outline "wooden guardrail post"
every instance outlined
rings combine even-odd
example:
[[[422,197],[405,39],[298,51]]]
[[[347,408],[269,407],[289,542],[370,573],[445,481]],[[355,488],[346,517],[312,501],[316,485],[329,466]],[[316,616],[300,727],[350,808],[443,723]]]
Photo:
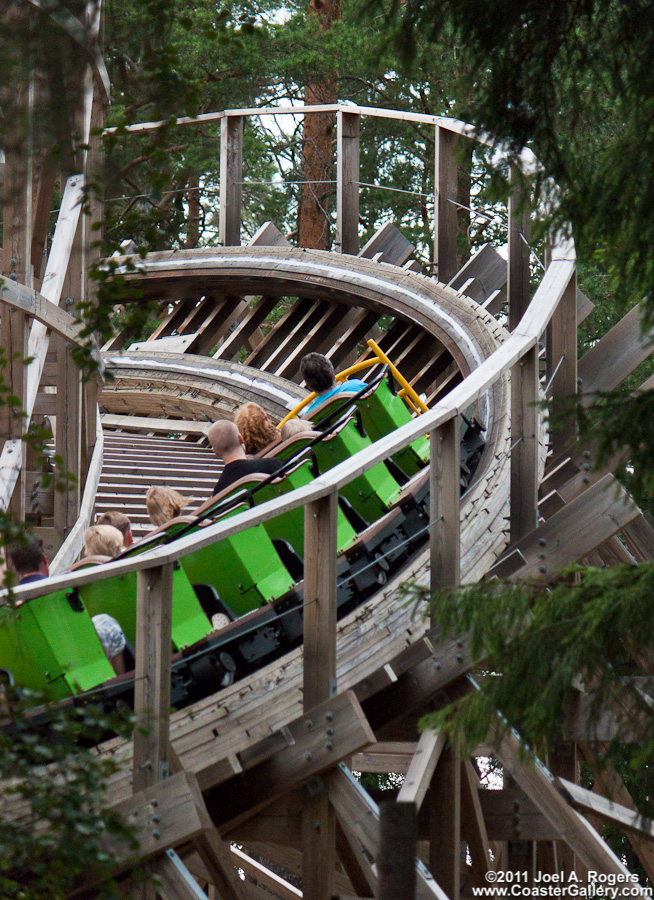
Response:
[[[306,504],[305,511],[304,635],[303,703],[305,713],[335,694],[336,672],[336,609],[337,493],[332,491],[328,496]],[[311,784],[305,787],[302,820],[302,894],[309,900],[329,900],[334,893],[335,841],[335,817],[324,785],[320,779],[313,779]],[[326,746],[330,742],[330,724],[326,720],[324,724]]]
[[[359,151],[360,117],[358,113],[352,113],[339,109],[337,116],[337,227],[336,244],[341,253],[356,255],[359,251],[359,237],[358,233],[359,215]]]
[[[416,867],[415,863],[417,832],[415,803],[386,801],[379,805],[380,827],[380,850],[378,860],[378,895],[379,900],[414,900],[416,893]]]
[[[33,284],[31,258],[32,230],[32,188],[33,182],[31,138],[34,91],[33,80],[19,88],[16,106],[5,111],[15,120],[5,150],[3,214],[2,274],[31,288]],[[6,403],[0,407],[0,442],[12,439],[20,439],[25,432],[26,422],[21,414],[27,404],[27,373],[25,361],[28,355],[29,322],[26,314],[15,307],[4,305],[2,312],[2,326],[0,330],[0,346],[4,354],[4,366],[1,373],[8,392],[4,397],[12,396],[18,399],[20,405],[15,407]],[[11,501],[11,509],[21,521],[25,516],[25,444],[16,444],[15,452],[22,454],[22,463]]]
[[[538,398],[538,345],[534,345],[511,369],[511,447],[510,541],[514,543],[536,528],[538,523]]]
[[[549,398],[570,398],[576,394],[578,389],[577,376],[577,327],[576,274],[573,274],[551,320],[549,353],[553,372],[549,392]],[[576,428],[574,415],[570,415],[563,424],[559,423],[556,428],[551,430],[551,441],[553,456],[556,457],[569,448],[576,436]],[[556,412],[556,403],[553,410]]]
[[[450,201],[456,201],[458,197],[458,180],[457,161],[455,153],[458,136],[453,132],[437,124],[435,131],[435,170],[434,183],[435,187],[434,260],[438,281],[448,283],[458,270],[457,255],[457,206]]]
[[[508,270],[507,291],[509,310],[509,330],[513,331],[521,319],[529,304],[530,296],[530,221],[528,197],[519,183],[519,174],[513,166],[511,172],[512,189],[508,204]]]
[[[137,571],[137,620],[134,712],[135,719],[133,763],[133,789],[135,793],[167,778],[169,771],[169,733],[172,621],[172,586],[173,564]]]
[[[225,116],[221,120],[219,211],[219,243],[224,246],[240,246],[242,191],[242,165],[244,116]]]
[[[441,426],[433,430],[430,435],[430,520],[432,524],[430,536],[430,554],[431,590],[436,591],[444,587],[457,585],[460,581],[460,461],[458,416],[454,416]]]

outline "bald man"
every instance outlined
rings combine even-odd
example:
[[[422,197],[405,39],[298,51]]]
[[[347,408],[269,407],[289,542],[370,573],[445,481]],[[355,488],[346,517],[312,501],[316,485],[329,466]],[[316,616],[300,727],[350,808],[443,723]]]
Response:
[[[256,473],[271,474],[277,471],[283,464],[275,458],[247,458],[245,451],[243,439],[233,422],[222,420],[214,423],[206,434],[216,456],[224,461],[224,470],[214,489],[214,496],[222,491],[241,478]]]

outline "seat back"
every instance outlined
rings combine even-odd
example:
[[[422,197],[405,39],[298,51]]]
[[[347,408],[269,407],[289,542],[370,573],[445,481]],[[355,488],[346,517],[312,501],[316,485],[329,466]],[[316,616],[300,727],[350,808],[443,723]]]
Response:
[[[53,592],[24,602],[18,608],[4,607],[0,610],[0,666],[11,671],[18,686],[41,692],[49,699],[58,700],[90,689],[114,677],[115,673],[104,652],[88,611],[80,601],[76,590]]]
[[[376,388],[356,401],[356,406],[360,413],[364,429],[373,442],[374,442],[414,419],[402,399],[391,391],[387,383],[383,380]],[[429,461],[429,440],[425,437],[420,437],[394,455],[393,459],[408,476],[412,476]]]

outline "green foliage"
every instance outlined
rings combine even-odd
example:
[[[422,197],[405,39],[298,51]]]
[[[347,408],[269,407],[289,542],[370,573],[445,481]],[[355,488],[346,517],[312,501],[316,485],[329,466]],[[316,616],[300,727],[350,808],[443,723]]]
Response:
[[[628,776],[639,778],[642,814],[653,815],[654,777],[650,763],[654,752],[654,726],[649,699],[641,695],[638,663],[649,658],[651,643],[651,623],[654,612],[654,562],[635,567],[621,566],[607,570],[573,567],[561,573],[561,581],[553,586],[534,583],[510,584],[491,582],[439,593],[431,599],[432,615],[442,630],[442,640],[469,634],[471,655],[483,669],[474,677],[479,689],[474,689],[455,704],[423,718],[420,723],[461,739],[468,749],[486,740],[490,732],[500,736],[514,727],[526,746],[543,756],[559,741],[568,739],[567,722],[581,685],[589,702],[588,740],[597,739],[602,711],[609,710],[622,733],[630,735],[630,744],[610,741],[607,754]],[[426,600],[424,589],[408,588],[411,595]]]
[[[102,883],[102,896],[117,897],[111,878],[117,857],[130,858],[139,847],[132,830],[110,807],[107,792],[107,781],[116,768],[112,760],[97,755],[90,747],[109,731],[124,732],[130,723],[116,714],[109,715],[95,707],[40,710],[40,724],[28,709],[38,703],[40,698],[26,693],[20,701],[15,698],[11,689],[0,688],[0,711],[4,729],[0,733],[0,801],[5,811],[0,823],[0,895],[8,900],[63,900],[81,877]]]
[[[650,179],[633,175],[648,172],[654,141],[654,80],[651,63],[654,46],[653,10],[637,0],[492,0],[480,4],[477,0],[393,0],[395,35],[406,56],[414,57],[416,31],[435,40],[448,33],[464,48],[470,66],[458,85],[466,97],[471,120],[516,150],[529,144],[561,189],[556,223],[564,227],[571,223],[579,252],[586,260],[596,255],[630,304],[645,297],[651,322],[654,318],[654,261],[651,253],[654,237]],[[380,1],[373,8],[384,9]]]

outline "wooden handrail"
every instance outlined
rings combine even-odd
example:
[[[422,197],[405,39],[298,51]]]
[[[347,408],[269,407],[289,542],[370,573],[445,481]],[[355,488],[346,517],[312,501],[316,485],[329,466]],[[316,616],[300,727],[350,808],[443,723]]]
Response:
[[[299,115],[323,113],[349,113],[373,117],[406,121],[437,126],[489,146],[496,147],[496,142],[486,134],[478,131],[471,125],[449,117],[404,111],[389,110],[384,108],[362,107],[352,104],[343,103],[308,106],[245,108],[202,114],[196,117],[180,117],[174,120],[167,120],[139,123],[122,128],[112,127],[105,129],[104,134],[109,135],[120,133],[138,133],[156,130],[162,127],[201,125],[231,117],[291,115]],[[537,171],[539,165],[535,156],[529,149],[523,149],[518,158],[520,168],[525,172]],[[508,155],[508,151],[500,147],[498,151],[501,156]]]

